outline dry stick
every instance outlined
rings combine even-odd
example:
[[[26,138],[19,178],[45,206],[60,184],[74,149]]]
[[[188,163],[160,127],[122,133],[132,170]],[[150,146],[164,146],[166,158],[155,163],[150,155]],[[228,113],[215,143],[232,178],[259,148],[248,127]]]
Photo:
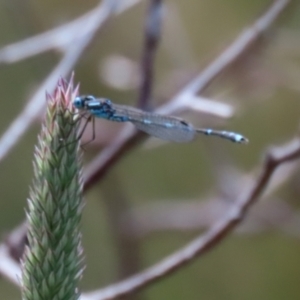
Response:
[[[23,239],[26,239],[27,229],[26,221],[25,221],[17,227],[6,236],[4,243],[0,244],[0,274],[11,282],[18,286],[20,285],[21,271],[19,261],[24,249],[25,244]]]
[[[155,233],[170,232],[183,234],[190,233],[199,233],[199,231],[206,230],[213,224],[220,219],[232,204],[224,201],[224,198],[211,198],[207,199],[197,199],[193,201],[187,200],[186,202],[177,204],[171,203],[165,203],[161,205],[150,205],[140,208],[128,213],[125,218],[124,227],[126,231],[125,235],[140,239],[144,239]],[[247,216],[247,220],[239,225],[239,227],[233,232],[239,235],[243,234],[254,236],[254,235],[271,231],[277,231],[298,239],[300,238],[300,212],[283,200],[275,198],[269,199],[273,201],[264,201],[260,197],[260,205],[257,205]],[[131,218],[136,215],[137,223],[131,225]],[[274,182],[274,176],[269,184]],[[299,164],[295,164],[299,170]],[[226,199],[231,199],[235,197],[229,197]]]
[[[52,91],[56,84],[59,77],[62,76],[66,76],[72,69],[97,32],[97,31],[110,17],[115,5],[115,2],[120,0],[104,0],[99,7],[96,14],[93,15],[85,24],[81,29],[86,33],[82,38],[77,40],[76,35],[78,32],[73,32],[74,43],[68,47],[63,58],[42,84],[17,118],[13,122],[0,139],[0,161],[6,156],[9,151],[20,139],[34,121],[45,105],[45,91]]]
[[[122,183],[117,175],[112,172],[105,181],[105,182],[102,186],[102,191],[105,201],[106,213],[110,227],[112,238],[117,255],[118,280],[124,279],[133,274],[137,273],[141,268],[140,262],[141,258],[140,246],[141,240],[138,238],[124,234],[126,229],[124,226],[123,218],[124,214],[130,212],[132,209],[131,204],[123,188]],[[129,221],[132,227],[135,227],[136,223],[135,216],[132,216]]]
[[[195,97],[190,97],[202,92],[220,73],[230,66],[242,56],[261,36],[279,16],[291,1],[289,0],[277,0],[271,6],[253,25],[246,30],[218,57],[193,80],[188,84],[173,98],[166,104],[158,109],[157,112],[165,114],[174,114],[184,109],[187,101]],[[115,163],[127,152],[141,140],[145,136],[138,132],[129,124],[123,127],[125,128],[116,139],[98,155],[86,169],[86,177],[84,189],[87,190],[102,178],[110,168]]]
[[[132,277],[127,280],[94,293],[85,294],[86,299],[115,299],[134,292],[142,288],[186,264],[199,255],[210,249],[223,239],[242,219],[248,208],[253,204],[264,189],[276,168],[282,162],[295,158],[294,155],[299,156],[300,151],[298,146],[297,152],[289,153],[283,158],[276,159],[276,157],[270,154],[267,159],[266,164],[259,179],[247,196],[241,198],[226,217],[209,230],[207,234],[197,239],[181,250],[172,255],[160,263],[137,275]],[[243,51],[239,52],[232,57],[225,55],[221,56],[219,64],[212,64],[213,67],[221,65],[222,67],[219,72],[229,65],[246,49],[256,40],[250,34],[251,40],[247,39],[248,45]],[[183,95],[189,93],[198,92],[194,89],[200,85],[199,81],[195,80],[183,90]],[[131,137],[131,142],[137,141],[133,133],[129,131],[125,131],[128,137]],[[278,9],[278,5],[274,5],[270,11],[275,15],[279,13]],[[208,69],[206,75],[214,73],[215,68]],[[121,136],[116,142],[115,147],[118,143],[122,143],[122,138]],[[224,54],[232,53],[232,50],[237,50],[233,47]],[[222,64],[224,57],[228,59],[226,65]],[[182,97],[177,97],[177,102],[181,101]],[[104,155],[109,155],[107,148]],[[266,14],[266,20],[271,14]],[[265,20],[264,17],[258,21]],[[126,136],[122,137],[126,141]],[[260,24],[259,21],[254,25]],[[121,152],[127,149],[125,147]],[[116,160],[115,156],[112,161]],[[246,35],[250,33],[248,30]],[[216,76],[215,74],[212,79]],[[274,3],[278,4],[279,2]]]
[[[218,193],[208,198],[191,200],[186,198],[177,203],[171,201],[147,204],[137,208],[125,215],[123,225],[125,226],[127,235],[143,238],[147,235],[165,230],[170,231],[170,230],[183,232],[190,231],[197,231],[208,228],[222,216],[224,212],[231,206],[231,199],[236,197],[237,194],[254,181],[257,165],[254,172],[250,172],[251,176],[239,173],[231,176],[235,183],[229,184],[231,193]],[[280,168],[273,174],[272,179],[264,193],[264,199],[272,197],[272,201],[264,201],[262,205],[257,206],[256,210],[252,210],[250,215],[247,218],[247,222],[242,224],[239,228],[244,233],[256,233],[264,230],[279,229],[288,235],[300,237],[300,229],[297,220],[300,219],[300,214],[290,205],[282,200],[276,199],[272,196],[276,190],[280,189],[283,185],[287,183],[299,168],[299,163],[290,163]],[[132,215],[138,220],[137,224],[131,224]],[[296,146],[299,140],[294,140],[290,144],[295,143]],[[231,194],[233,184],[236,184]],[[178,215],[180,215],[180,221],[178,221]]]
[[[105,1],[99,8],[98,14],[94,15],[94,19],[87,22],[83,30],[86,30],[93,26],[94,30],[90,30],[88,34],[67,50],[64,56],[60,62],[44,82],[32,98],[31,100],[23,111],[12,124],[2,137],[0,141],[0,160],[3,159],[10,149],[16,144],[20,137],[24,134],[36,117],[45,103],[45,90],[52,90],[55,86],[59,77],[69,73],[86,47],[92,39],[98,28],[100,28],[105,22],[111,14],[112,5],[112,1]],[[20,271],[19,266],[11,257],[9,253],[9,248],[5,243],[0,245],[0,273],[14,283],[19,285]]]
[[[92,184],[98,180],[98,178],[102,177],[112,164],[118,160],[122,155],[124,153],[140,140],[143,135],[138,133],[129,126],[126,126],[126,129],[119,136],[111,146],[106,148],[94,163],[98,163],[94,169],[90,167],[88,170],[88,174],[85,186],[85,190],[92,186]],[[12,263],[14,262],[8,254],[7,246],[2,244],[0,247],[2,258],[0,261],[0,273],[9,278],[10,278],[13,283],[17,284],[19,283],[16,277],[18,267],[16,263],[15,268],[7,267],[6,263]],[[283,10],[291,1],[277,0],[270,8],[267,12],[260,20],[265,20],[265,26],[264,30],[268,28],[280,14]],[[253,41],[258,39],[262,33],[262,31],[258,31],[254,26],[247,30],[252,30],[255,38],[248,40],[242,35],[238,38],[234,44],[244,44],[244,46],[239,48],[241,52],[235,53],[236,57],[226,65],[223,64],[223,67],[227,67],[239,58],[251,45]],[[295,159],[299,156],[300,147],[298,150],[292,151],[288,154],[287,153],[285,160],[278,162],[281,163]],[[209,84],[211,80],[215,78],[218,73],[216,67],[215,75],[212,71],[210,77],[205,71],[198,76],[201,78],[201,74],[206,74],[203,78],[203,83]],[[83,295],[82,295],[81,300],[86,299],[92,299]],[[111,294],[110,288],[106,288],[106,293]],[[95,293],[87,294],[93,296],[99,294]],[[124,289],[126,286],[121,285],[124,294]],[[212,64],[217,64],[218,59]],[[105,298],[94,298],[97,299],[107,299]],[[170,107],[174,110],[174,105]],[[69,60],[65,59],[63,60],[67,61]],[[0,154],[1,152],[1,146],[0,148]],[[141,289],[141,286],[137,287]],[[2,157],[3,159],[3,152]]]
[[[20,264],[14,260],[10,254],[10,248],[4,243],[3,242],[0,246],[0,272],[1,276],[5,277],[7,280],[14,284],[18,286],[20,286],[20,281],[21,275]]]
[[[93,28],[89,27],[89,31],[82,30],[90,18],[95,18],[106,4],[102,0],[98,6],[87,13],[68,23],[24,40],[5,46],[0,49],[0,63],[15,63],[19,61],[42,53],[53,49],[57,49],[65,51],[68,46],[74,43],[74,32],[77,34],[75,39],[80,39],[93,30]],[[118,15],[140,2],[142,0],[127,0],[125,1],[120,1],[114,11],[114,15]]]
[[[155,56],[159,42],[161,33],[162,19],[162,8],[163,10],[162,0],[151,0],[148,14],[146,18],[145,25],[145,38],[144,51],[142,60],[141,83],[140,91],[137,106],[143,109],[149,109],[149,105],[151,100],[153,87],[153,73]]]
[[[235,41],[210,64],[194,79],[189,83],[167,104],[159,108],[157,112],[167,114],[178,112],[178,108],[184,107],[184,103],[192,96],[193,97],[197,94],[202,92],[213,80],[239,59],[260,39],[263,34],[287,7],[291,2],[291,0],[276,0],[273,4],[255,23],[239,35]]]
[[[5,133],[0,140],[0,160],[4,158],[11,148],[17,143],[19,139],[26,131],[33,122],[41,110],[45,103],[45,90],[51,91],[55,86],[59,77],[67,75],[72,69],[85,49],[99,29],[109,20],[109,18],[114,11],[116,0],[106,0],[99,3],[98,7],[84,17],[85,25],[78,28],[78,23],[74,26],[68,27],[68,35],[72,35],[76,37],[76,43],[69,45],[68,49],[65,49],[65,55],[49,76],[42,84],[23,111],[16,119]],[[0,245],[0,273],[16,285],[19,285],[20,272],[19,265],[11,258],[9,246],[4,243]],[[121,13],[141,0],[129,0],[116,8],[116,13]],[[70,32],[70,27],[75,32]],[[83,38],[78,38],[80,36]]]
[[[300,158],[300,139],[297,144],[293,143],[287,146],[269,151],[266,157],[265,162],[260,173],[257,180],[247,192],[242,193],[238,200],[234,203],[224,217],[213,226],[207,232],[184,247],[155,265],[144,271],[121,282],[95,292],[88,293],[84,294],[86,298],[92,300],[100,300],[117,299],[123,296],[137,291],[145,287],[159,279],[179,269],[197,257],[219,244],[243,219],[248,210],[259,198],[268,184],[277,167],[284,163]]]
[[[120,250],[117,252],[118,260],[118,271],[119,275],[118,280],[125,278],[136,273],[141,269],[140,260],[140,240],[136,238],[124,234],[124,228],[121,219],[125,212],[128,212],[131,208],[129,203],[123,193],[119,191],[120,187],[114,193],[110,186],[111,180],[115,184],[116,178],[112,177],[104,186],[104,193],[106,190],[105,205],[108,214],[108,218],[112,231],[112,235],[117,247],[116,248]],[[140,108],[146,109],[149,108],[152,96],[155,55],[158,47],[161,30],[162,16],[162,0],[150,0],[150,5],[145,19],[144,46],[141,65],[141,81],[139,97],[137,104]],[[134,217],[133,215],[131,219],[131,224],[136,224]],[[135,295],[135,300],[139,299],[138,295]],[[123,251],[123,249],[127,249],[127,251]]]

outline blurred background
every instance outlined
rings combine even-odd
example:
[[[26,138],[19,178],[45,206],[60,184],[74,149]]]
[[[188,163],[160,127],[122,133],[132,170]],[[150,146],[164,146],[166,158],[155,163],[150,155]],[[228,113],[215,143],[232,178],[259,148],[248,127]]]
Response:
[[[265,153],[270,147],[287,143],[299,134],[300,100],[300,7],[292,2],[265,34],[255,43],[229,68],[200,93],[204,99],[196,101],[200,107],[178,110],[175,114],[191,122],[196,126],[237,131],[249,137],[249,145],[238,145],[218,138],[201,136],[189,144],[166,143],[151,138],[129,151],[95,184],[85,193],[86,203],[82,225],[83,241],[87,265],[82,282],[82,291],[99,289],[146,268],[188,243],[220,219],[237,197],[246,192],[258,173]],[[299,162],[295,161],[281,168],[257,205],[253,207],[241,226],[216,248],[170,276],[154,284],[128,299],[299,299],[300,259]],[[62,60],[66,49],[63,41],[70,37],[63,29],[71,22],[94,10],[99,4],[97,0],[69,1],[1,0],[0,5],[0,75],[1,89],[0,134],[4,134],[41,88],[40,107],[46,106],[45,91],[51,92],[51,85],[44,85],[44,81]],[[273,1],[209,0],[195,1],[163,0],[162,26],[154,63],[154,80],[149,108],[153,109],[167,102],[217,57],[249,26],[270,7]],[[147,0],[128,1],[128,6],[112,16],[96,33],[69,70],[59,69],[54,82],[61,76],[69,78],[71,71],[75,70],[75,84],[80,83],[80,93],[109,98],[116,103],[136,106],[141,88],[141,62],[144,54],[145,22],[151,1]],[[44,110],[39,109],[35,116],[30,116],[30,125],[24,134],[1,160],[0,177],[0,228],[3,242],[15,227],[22,223],[33,172],[32,167],[33,152]],[[83,149],[85,166],[118,136],[123,125],[96,119],[96,140]],[[20,299],[20,292],[13,284],[1,277],[0,292],[3,299]],[[56,28],[61,28],[52,36],[39,41],[29,40],[27,44],[14,44]],[[88,140],[92,133],[92,128],[87,128],[83,139]],[[30,56],[23,58],[30,46],[34,47]],[[82,41],[73,39],[74,48]]]

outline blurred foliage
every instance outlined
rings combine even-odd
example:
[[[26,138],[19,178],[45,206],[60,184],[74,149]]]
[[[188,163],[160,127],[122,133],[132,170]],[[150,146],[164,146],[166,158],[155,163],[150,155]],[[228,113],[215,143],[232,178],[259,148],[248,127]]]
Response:
[[[286,12],[253,55],[247,65],[227,73],[206,90],[205,96],[237,107],[237,113],[233,119],[226,122],[200,114],[189,114],[196,125],[220,127],[241,132],[251,140],[247,147],[231,144],[226,141],[200,137],[193,143],[181,145],[169,144],[158,146],[154,143],[142,145],[129,153],[114,167],[111,175],[87,193],[83,224],[83,237],[87,266],[83,280],[83,290],[96,289],[116,281],[119,277],[118,252],[109,219],[107,199],[102,190],[108,184],[113,185],[115,178],[123,184],[119,194],[127,198],[129,205],[133,207],[149,203],[158,203],[163,200],[178,202],[196,198],[200,201],[220,191],[218,186],[219,164],[229,165],[249,173],[260,164],[263,154],[269,146],[284,143],[298,134],[300,105],[299,98],[299,86],[300,10],[295,5],[296,10]],[[273,299],[298,299],[300,291],[298,280],[300,276],[299,245],[299,234],[291,237],[275,229],[270,231],[249,235],[236,235],[229,238],[209,254],[173,275],[153,285],[141,293],[145,299]],[[225,48],[242,30],[256,19],[271,1],[208,0],[204,1],[170,1],[166,2],[163,33],[155,65],[154,106],[168,99],[194,74],[205,66]],[[75,80],[80,82],[81,92],[109,98],[116,102],[135,106],[138,95],[136,83],[130,88],[116,89],[103,75],[105,62],[113,55],[124,57],[138,67],[143,49],[144,21],[147,8],[147,0],[110,21],[89,47],[75,68]],[[0,47],[63,24],[85,13],[97,5],[98,1],[63,1],[3,0],[0,4]],[[3,236],[23,220],[28,188],[31,182],[33,149],[40,120],[36,124],[1,163],[0,186],[0,227]],[[0,128],[1,135],[22,109],[35,90],[60,59],[60,53],[51,51],[15,64],[1,65],[0,72],[1,92]],[[181,247],[194,237],[196,233],[163,231],[142,238],[140,242],[141,268],[148,266]],[[114,125],[99,121],[103,126],[97,129],[98,141],[88,147],[84,154],[87,162],[115,135]],[[297,174],[268,200],[272,202],[272,197],[284,197],[283,201],[299,206],[299,180]],[[21,299],[17,288],[2,279],[0,283],[1,296],[6,299]],[[173,31],[178,27],[182,32]]]

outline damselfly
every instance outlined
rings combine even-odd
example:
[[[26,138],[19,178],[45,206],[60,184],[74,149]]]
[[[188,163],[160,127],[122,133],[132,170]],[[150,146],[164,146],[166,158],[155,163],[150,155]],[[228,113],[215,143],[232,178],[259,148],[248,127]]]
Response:
[[[180,118],[148,112],[128,106],[115,104],[109,100],[104,98],[96,98],[93,96],[90,95],[86,96],[79,96],[74,99],[73,104],[79,111],[88,112],[92,116],[101,118],[117,122],[130,122],[135,125],[136,128],[147,133],[148,134],[167,141],[182,142],[188,142],[194,139],[196,133],[212,136],[216,136],[238,143],[247,143],[249,139],[238,133],[227,131],[222,131],[205,128],[196,128],[191,124]]]

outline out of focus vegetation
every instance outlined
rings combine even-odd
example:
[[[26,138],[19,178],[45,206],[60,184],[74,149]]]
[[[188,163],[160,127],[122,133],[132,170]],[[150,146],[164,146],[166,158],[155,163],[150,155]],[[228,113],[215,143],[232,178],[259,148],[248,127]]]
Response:
[[[222,128],[243,133],[251,140],[248,146],[238,145],[219,139],[200,136],[190,144],[163,143],[151,139],[130,151],[108,171],[107,176],[86,193],[86,204],[83,221],[83,240],[87,266],[82,282],[82,291],[88,291],[103,287],[153,264],[184,245],[218,220],[226,210],[227,204],[235,201],[236,197],[247,190],[249,176],[255,176],[267,148],[287,142],[298,135],[300,108],[300,6],[293,4],[251,49],[229,69],[208,86],[201,95],[211,101],[226,104],[222,118],[203,112],[189,110],[180,116],[200,127]],[[241,227],[215,249],[173,275],[138,293],[140,299],[279,299],[299,299],[300,289],[299,232],[299,162],[295,161],[286,167],[272,187],[250,213]],[[245,1],[230,0],[190,1],[164,1],[163,26],[154,67],[155,72],[151,107],[156,107],[166,102],[222,52],[246,27],[251,26],[273,1]],[[86,13],[98,5],[98,1],[65,1],[3,0],[0,4],[0,72],[1,92],[0,131],[2,135],[21,112],[37,89],[62,58],[62,50],[51,50],[14,63],[1,63],[1,48],[65,24]],[[150,0],[143,0],[121,14],[112,17],[96,35],[72,69],[75,73],[75,83],[80,82],[80,92],[108,98],[117,103],[135,106],[139,95],[141,62],[144,45],[144,24]],[[0,227],[3,238],[25,219],[24,209],[32,174],[32,153],[43,114],[42,110],[34,124],[1,161],[0,178]],[[96,140],[83,150],[86,164],[115,139],[122,125],[100,120],[96,120]],[[20,299],[19,289],[2,278],[0,282],[0,292],[3,299]],[[88,140],[92,133],[89,127],[84,138]],[[214,203],[214,209],[204,211],[210,203]],[[127,219],[134,218],[133,226]]]

